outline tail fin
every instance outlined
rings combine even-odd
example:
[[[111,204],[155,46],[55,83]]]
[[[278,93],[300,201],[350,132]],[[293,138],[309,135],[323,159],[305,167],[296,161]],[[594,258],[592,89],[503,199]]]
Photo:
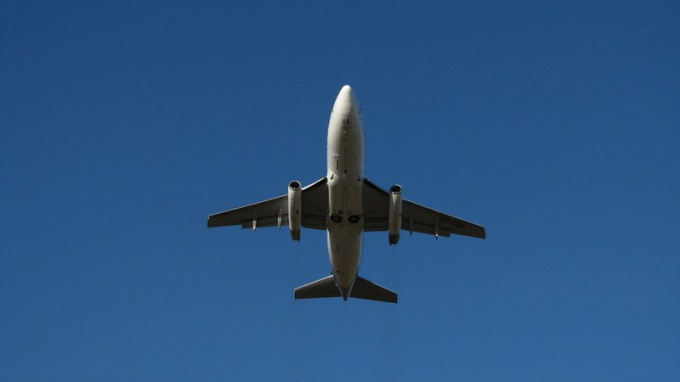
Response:
[[[397,303],[397,293],[363,278],[358,276],[353,286],[351,293],[349,297],[394,303]],[[306,284],[295,289],[295,299],[323,298],[332,297],[341,297],[342,295],[332,275],[331,275],[307,284]]]
[[[370,300],[394,303],[397,303],[398,296],[396,292],[390,290],[370,281],[358,276],[352,289],[350,297],[366,299]]]

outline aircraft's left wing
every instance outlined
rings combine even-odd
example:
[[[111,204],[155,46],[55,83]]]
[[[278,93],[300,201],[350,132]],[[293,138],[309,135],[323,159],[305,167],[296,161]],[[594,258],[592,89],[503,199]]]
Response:
[[[432,209],[404,199],[402,203],[402,230],[447,237],[451,234],[455,234],[485,239],[486,235],[484,227]],[[389,203],[389,193],[368,180],[364,179],[363,195],[364,217],[364,231],[388,231]]]
[[[240,225],[244,228],[256,229],[261,227],[284,226],[288,224],[288,195],[283,195],[268,200],[234,209],[211,215],[208,219],[208,228],[225,226]],[[306,228],[321,229],[326,229],[326,218],[328,207],[327,179],[325,177],[302,189],[302,226]]]

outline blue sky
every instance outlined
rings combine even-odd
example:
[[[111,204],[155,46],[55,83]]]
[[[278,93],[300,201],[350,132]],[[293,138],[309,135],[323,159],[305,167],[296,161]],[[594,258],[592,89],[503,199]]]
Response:
[[[1,1],[0,14],[0,381],[370,380],[474,380],[479,381],[680,380],[680,5],[677,1],[459,2],[420,4],[405,2],[150,2]],[[208,214],[286,193],[290,179],[311,183],[324,175],[326,129],[333,100],[343,84],[352,84],[362,105],[367,139],[367,176],[384,187],[399,182],[407,198],[486,226],[488,240],[404,235],[398,246],[388,247],[386,232],[366,237],[361,275],[399,292],[398,305],[339,299],[294,301],[292,289],[329,273],[324,232],[303,230],[301,243],[292,242],[286,230],[205,229]]]

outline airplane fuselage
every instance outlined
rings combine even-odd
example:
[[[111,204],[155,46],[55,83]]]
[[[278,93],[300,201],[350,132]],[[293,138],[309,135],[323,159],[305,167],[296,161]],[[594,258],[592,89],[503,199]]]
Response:
[[[365,160],[364,153],[365,148],[363,124],[359,104],[350,86],[344,86],[336,98],[329,122],[327,142],[327,171],[329,202],[329,212],[327,226],[328,253],[332,271],[343,298],[347,298],[356,279],[361,261],[363,245],[363,215],[362,192]]]

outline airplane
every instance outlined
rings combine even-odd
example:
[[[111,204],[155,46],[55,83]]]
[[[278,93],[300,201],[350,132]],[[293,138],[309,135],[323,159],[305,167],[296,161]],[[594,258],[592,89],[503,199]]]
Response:
[[[208,228],[235,225],[247,229],[288,225],[293,240],[300,241],[302,228],[326,230],[331,274],[320,279],[294,289],[295,299],[342,297],[346,302],[349,297],[385,302],[397,303],[397,293],[361,277],[358,273],[361,264],[364,232],[388,231],[388,241],[391,246],[397,244],[402,230],[445,237],[455,234],[484,239],[487,235],[484,227],[423,206],[402,198],[402,187],[395,183],[387,192],[370,181],[364,175],[365,142],[361,109],[354,91],[349,85],[345,85],[339,92],[333,106],[328,127],[327,144],[327,175],[304,188],[298,180],[289,182],[287,194],[257,203],[208,216]]]

